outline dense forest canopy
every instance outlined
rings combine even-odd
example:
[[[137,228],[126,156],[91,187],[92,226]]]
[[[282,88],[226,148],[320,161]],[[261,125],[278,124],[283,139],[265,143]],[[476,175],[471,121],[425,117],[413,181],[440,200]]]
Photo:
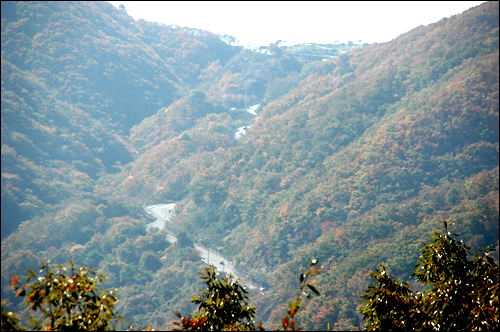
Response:
[[[324,263],[325,270],[314,282],[322,295],[304,303],[297,319],[303,329],[352,329],[354,323],[362,324],[360,293],[371,283],[370,274],[381,262],[396,278],[409,279],[424,238],[445,219],[453,223],[453,230],[466,238],[474,250],[492,245],[498,250],[499,220],[499,66],[498,2],[486,2],[461,14],[424,27],[418,27],[385,44],[302,45],[282,48],[277,42],[257,51],[231,45],[231,37],[194,29],[138,20],[105,2],[1,2],[1,145],[2,299],[17,311],[23,310],[20,302],[9,289],[9,279],[24,270],[37,268],[39,261],[68,262],[73,256],[75,263],[95,267],[109,278],[106,288],[119,288],[118,310],[133,323],[169,328],[175,311],[193,312],[190,296],[202,285],[197,275],[205,266],[194,247],[166,241],[164,231],[144,229],[149,217],[143,210],[144,205],[176,201],[174,223],[187,237],[230,255],[235,266],[246,272],[248,280],[264,288],[250,291],[251,305],[257,307],[257,319],[267,327],[278,327],[298,284],[297,275],[313,256]],[[247,127],[245,135],[236,140],[235,129]],[[417,292],[422,286],[410,279]],[[490,254],[498,261],[498,252]]]

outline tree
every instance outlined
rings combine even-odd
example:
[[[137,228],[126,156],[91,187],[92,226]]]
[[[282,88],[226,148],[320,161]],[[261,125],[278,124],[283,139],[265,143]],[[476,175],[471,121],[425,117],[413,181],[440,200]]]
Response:
[[[193,297],[191,301],[199,305],[198,312],[192,319],[183,318],[180,314],[176,314],[181,318],[181,323],[177,323],[184,329],[202,330],[213,331],[226,329],[245,330],[255,330],[254,325],[252,321],[255,316],[255,308],[248,305],[248,296],[245,296],[248,292],[244,287],[233,281],[231,276],[217,280],[217,274],[214,266],[206,268],[206,272],[202,273],[202,279],[206,280],[207,289],[202,293]]]
[[[433,288],[414,294],[411,286],[408,282],[402,283],[387,273],[385,266],[381,264],[371,276],[375,279],[376,287],[370,286],[361,297],[365,299],[364,305],[360,310],[366,321],[366,330],[465,330],[493,330],[499,327],[499,286],[498,265],[487,253],[493,250],[488,248],[479,251],[471,262],[467,257],[470,253],[470,247],[452,237],[459,234],[449,232],[447,222],[443,221],[445,232],[434,231],[433,243],[425,244],[412,276],[418,281]]]
[[[309,268],[305,274],[301,274],[299,278],[301,285],[296,300],[290,303],[290,308],[287,314],[282,320],[283,330],[286,331],[296,331],[295,325],[297,320],[294,318],[300,308],[302,301],[300,296],[305,295],[308,299],[312,294],[304,290],[307,286],[307,290],[311,291],[319,296],[320,294],[318,290],[312,285],[308,282],[309,276],[319,273],[323,267],[313,267],[319,263],[316,259],[312,259],[309,264]]]
[[[117,316],[113,308],[117,300],[116,290],[102,290],[98,288],[99,283],[103,283],[106,276],[97,273],[91,268],[87,269],[83,266],[76,268],[71,260],[68,270],[68,265],[51,265],[47,263],[41,263],[41,273],[45,271],[43,275],[38,277],[35,271],[30,269],[26,284],[20,285],[19,277],[13,276],[11,288],[15,288],[16,296],[26,296],[26,305],[34,311],[40,310],[42,314],[41,322],[35,318],[31,319],[30,324],[33,330],[45,329],[50,330],[108,330],[115,329],[114,322],[117,320],[123,322],[123,317]],[[4,313],[2,309],[2,329],[4,329]],[[33,276],[37,282],[28,284]],[[10,324],[16,323],[12,319],[5,321]],[[11,312],[9,317],[15,317]]]
[[[189,237],[186,232],[182,231],[177,234],[177,246],[181,248],[188,247],[193,247],[193,242]]]
[[[279,59],[280,56],[283,55],[283,51],[279,46],[279,44],[282,42],[279,40],[275,43],[271,43],[267,48],[267,50],[273,54],[277,55]]]
[[[236,38],[232,36],[226,34],[221,37],[221,40],[229,44],[230,45],[234,44],[236,40]]]
[[[26,305],[35,311],[41,310],[43,314],[41,322],[34,318],[29,322],[33,330],[115,330],[114,321],[118,320],[123,323],[123,319],[112,310],[117,300],[116,289],[112,291],[106,290],[101,291],[96,287],[99,282],[104,283],[105,276],[94,272],[92,268],[87,269],[83,266],[75,268],[74,263],[70,261],[71,272],[68,276],[68,265],[57,265],[51,266],[57,270],[53,271],[48,263],[41,263],[41,272],[45,270],[45,275],[37,278],[37,274],[30,269],[26,284],[21,285],[18,276],[13,276],[11,288],[15,290],[17,296],[26,296]],[[194,296],[191,301],[199,305],[198,313],[192,318],[187,318],[176,313],[181,322],[173,322],[184,330],[200,330],[204,331],[223,330],[256,330],[253,321],[255,314],[255,308],[248,305],[247,290],[231,277],[218,279],[215,267],[211,266],[201,275],[208,287],[203,293]],[[296,300],[290,303],[290,309],[287,315],[282,320],[284,330],[299,331],[296,327],[294,318],[300,308],[302,294],[309,298],[311,294],[307,290],[319,295],[318,290],[308,282],[309,276],[319,273],[322,267],[315,267],[319,262],[313,258],[306,273],[300,275],[301,286]],[[1,324],[1,330],[28,330],[19,325],[20,319],[11,312],[3,311],[4,301],[2,301]],[[38,279],[34,284],[29,284],[32,276]],[[259,330],[264,330],[260,321],[258,325]],[[144,327],[145,330],[151,330],[151,327]]]
[[[3,310],[4,304],[5,306],[5,301],[1,301],[2,310],[1,311],[1,323],[0,330],[3,331],[9,331],[18,330],[27,331],[28,329],[23,328],[19,325],[20,319],[16,316],[15,316],[13,312],[8,312]]]
[[[153,272],[157,272],[156,271],[161,268],[162,264],[161,262],[158,258],[154,253],[150,251],[147,251],[143,253],[143,254],[140,261],[140,266],[144,268]]]
[[[138,284],[142,285],[151,280],[151,275],[149,271],[145,270],[142,266],[138,266],[133,264],[128,264],[123,266],[119,273],[121,285],[125,285]]]
[[[247,290],[237,282],[232,280],[232,276],[218,280],[214,265],[206,268],[206,272],[202,273],[202,279],[206,279],[207,289],[203,293],[194,296],[191,301],[198,304],[198,313],[192,314],[192,318],[183,317],[180,313],[175,313],[181,321],[173,323],[178,326],[183,330],[196,331],[233,330],[245,331],[256,330],[253,321],[255,314],[255,308],[248,305]],[[295,327],[296,321],[294,318],[300,308],[302,302],[301,298],[303,294],[309,299],[311,295],[307,290],[319,295],[319,291],[312,285],[308,281],[309,276],[319,273],[322,267],[315,267],[318,263],[317,259],[312,259],[309,264],[309,267],[305,274],[300,275],[301,286],[296,299],[290,303],[290,308],[287,314],[282,320],[283,330],[300,331]],[[258,325],[259,330],[264,330],[260,321]]]

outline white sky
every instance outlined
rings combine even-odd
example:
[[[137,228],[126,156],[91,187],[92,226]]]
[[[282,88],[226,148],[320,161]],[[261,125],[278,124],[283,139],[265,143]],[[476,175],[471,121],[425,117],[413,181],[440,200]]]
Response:
[[[436,1],[422,2],[416,1],[358,2],[354,1],[340,2],[309,1],[305,2],[228,2],[142,1],[108,1],[116,7],[121,3],[125,6],[128,14],[137,20],[141,18],[151,21],[206,30],[215,33],[227,34],[235,37],[243,46],[266,46],[278,40],[285,41],[284,45],[293,45],[303,43],[332,43],[337,40],[343,42],[359,40],[363,43],[386,42],[420,25],[427,25],[457,14],[480,4],[485,1]]]

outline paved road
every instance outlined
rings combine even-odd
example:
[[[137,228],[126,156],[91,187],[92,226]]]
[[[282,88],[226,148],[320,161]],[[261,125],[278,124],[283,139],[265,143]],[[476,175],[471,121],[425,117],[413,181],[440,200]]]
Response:
[[[165,228],[166,221],[173,217],[170,211],[172,211],[176,203],[170,203],[172,204],[167,204],[155,205],[146,207],[146,211],[152,215],[157,218],[157,220],[146,225],[146,230],[148,231],[150,227],[155,227],[161,230]],[[167,230],[167,239],[171,244],[177,241],[175,235]]]
[[[205,263],[209,265],[213,265],[216,266],[217,270],[222,272],[231,273],[235,278],[242,277],[235,271],[233,266],[231,262],[229,262],[223,257],[215,252],[208,249],[199,245],[195,244],[194,246],[200,254],[200,256]]]
[[[216,266],[217,270],[221,272],[231,273],[235,279],[241,277],[235,270],[233,264],[217,253],[195,243],[194,247],[199,253],[203,261],[207,264]],[[165,226],[173,216],[172,212],[176,203],[171,203],[169,204],[161,204],[149,206],[145,208],[147,212],[157,218],[157,220],[146,225],[147,231],[151,227],[155,227],[159,229],[165,229]],[[174,233],[167,229],[167,240],[172,243],[176,242],[177,240]],[[242,284],[253,290],[258,287],[247,281]]]

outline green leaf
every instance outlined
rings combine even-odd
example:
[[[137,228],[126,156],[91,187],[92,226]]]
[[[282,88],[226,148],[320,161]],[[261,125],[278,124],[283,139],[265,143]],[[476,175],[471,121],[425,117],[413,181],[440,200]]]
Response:
[[[307,287],[312,290],[315,294],[320,295],[319,291],[312,285],[311,284],[307,284]]]
[[[293,315],[294,312],[296,307],[295,303],[293,301],[291,302],[290,303],[290,315]],[[293,319],[293,316],[292,317]]]

